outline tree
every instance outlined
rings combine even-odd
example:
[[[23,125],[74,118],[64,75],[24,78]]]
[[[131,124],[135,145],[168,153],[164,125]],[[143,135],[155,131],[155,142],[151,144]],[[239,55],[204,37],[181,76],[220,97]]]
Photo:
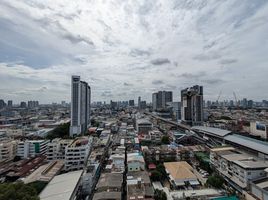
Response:
[[[19,182],[20,183],[6,183],[0,184],[0,200],[39,200],[39,198],[35,189],[32,187],[23,183]]]
[[[155,170],[151,172],[151,180],[154,181],[160,181],[162,177],[162,175],[159,171]]]
[[[170,144],[169,137],[165,135],[161,138],[162,145],[163,144]]]
[[[61,124],[49,133],[46,138],[50,140],[54,139],[55,138],[68,138],[69,136],[69,134],[70,122],[62,124]]]
[[[167,196],[165,192],[161,190],[156,189],[154,195],[154,199],[157,200],[167,200]]]
[[[221,176],[217,175],[213,175],[215,176],[209,176],[206,182],[206,184],[216,188],[222,188],[223,186],[224,180]]]

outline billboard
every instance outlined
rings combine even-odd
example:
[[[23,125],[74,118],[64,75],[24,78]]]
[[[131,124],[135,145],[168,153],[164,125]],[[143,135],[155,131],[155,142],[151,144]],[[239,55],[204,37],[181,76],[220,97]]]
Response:
[[[265,131],[266,131],[266,125],[262,123],[258,122],[256,122],[256,130]]]

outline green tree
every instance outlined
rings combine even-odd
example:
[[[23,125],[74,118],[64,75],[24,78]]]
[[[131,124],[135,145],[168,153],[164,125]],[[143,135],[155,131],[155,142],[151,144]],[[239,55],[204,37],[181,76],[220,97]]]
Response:
[[[224,183],[224,180],[221,176],[217,175],[212,175],[214,176],[209,176],[206,183],[207,185],[217,188],[222,188]]]
[[[0,184],[0,200],[39,200],[39,198],[37,194],[37,191],[32,187],[23,183],[19,182],[20,183],[6,183]]]
[[[162,177],[162,175],[159,171],[155,170],[151,172],[151,180],[154,181],[160,181]]]
[[[164,144],[170,144],[169,137],[165,135],[161,138],[161,143]]]
[[[154,195],[154,199],[157,200],[167,200],[167,196],[165,192],[161,190],[156,189]]]
[[[50,140],[54,139],[55,138],[68,138],[69,136],[69,134],[70,122],[66,123],[60,125],[53,130],[48,134],[46,138]]]

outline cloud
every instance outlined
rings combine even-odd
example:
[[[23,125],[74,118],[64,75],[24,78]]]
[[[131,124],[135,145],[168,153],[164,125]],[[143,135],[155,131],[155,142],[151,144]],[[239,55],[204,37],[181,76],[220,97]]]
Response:
[[[58,0],[53,2],[32,0],[28,1],[10,0],[1,0],[0,5],[0,83],[1,98],[12,99],[16,102],[30,98],[39,100],[44,103],[66,101],[70,101],[70,89],[71,75],[76,74],[89,83],[92,90],[92,101],[105,100],[121,100],[136,99],[140,96],[147,101],[151,101],[151,92],[162,88],[178,92],[179,88],[184,88],[197,84],[204,84],[205,99],[215,98],[213,94],[218,93],[220,86],[227,99],[234,87],[238,89],[241,97],[257,99],[267,99],[266,93],[259,93],[266,90],[268,69],[267,56],[268,46],[266,45],[268,28],[267,24],[268,8],[268,2],[264,0],[256,1],[246,0],[242,2],[230,0],[223,1],[213,0],[182,1],[172,0],[168,1],[152,0],[128,1],[90,1],[78,0],[74,3],[70,1]]]
[[[156,58],[158,59],[151,60],[151,63],[154,65],[163,65],[171,63],[170,62],[170,60],[166,58]]]
[[[161,80],[154,80],[153,79],[152,84],[157,85],[159,85],[165,83]]]
[[[238,60],[236,59],[222,59],[220,62],[220,64],[224,64],[222,65],[228,64],[232,64],[238,62]]]

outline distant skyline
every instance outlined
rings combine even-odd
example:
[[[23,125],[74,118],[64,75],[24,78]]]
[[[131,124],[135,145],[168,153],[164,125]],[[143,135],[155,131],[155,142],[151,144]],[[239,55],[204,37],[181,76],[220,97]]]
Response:
[[[11,99],[16,103],[21,101],[38,100],[43,103],[59,102],[63,100],[69,103],[71,91],[71,75],[80,75],[82,79],[88,82],[92,90],[92,101],[128,100],[133,99],[137,102],[138,96],[151,103],[152,93],[161,90],[173,90],[174,101],[180,100],[180,90],[198,84],[204,86],[204,100],[216,100],[221,90],[221,100],[228,99],[234,99],[233,90],[237,95],[238,99],[246,98],[260,101],[268,98],[267,88],[268,62],[268,0],[251,1],[227,0],[223,1],[213,0],[169,0],[110,1],[106,0],[93,1],[81,0],[74,1],[60,0],[49,0],[45,1],[31,0],[24,1],[14,0],[1,0],[0,5],[0,99],[6,100]]]

